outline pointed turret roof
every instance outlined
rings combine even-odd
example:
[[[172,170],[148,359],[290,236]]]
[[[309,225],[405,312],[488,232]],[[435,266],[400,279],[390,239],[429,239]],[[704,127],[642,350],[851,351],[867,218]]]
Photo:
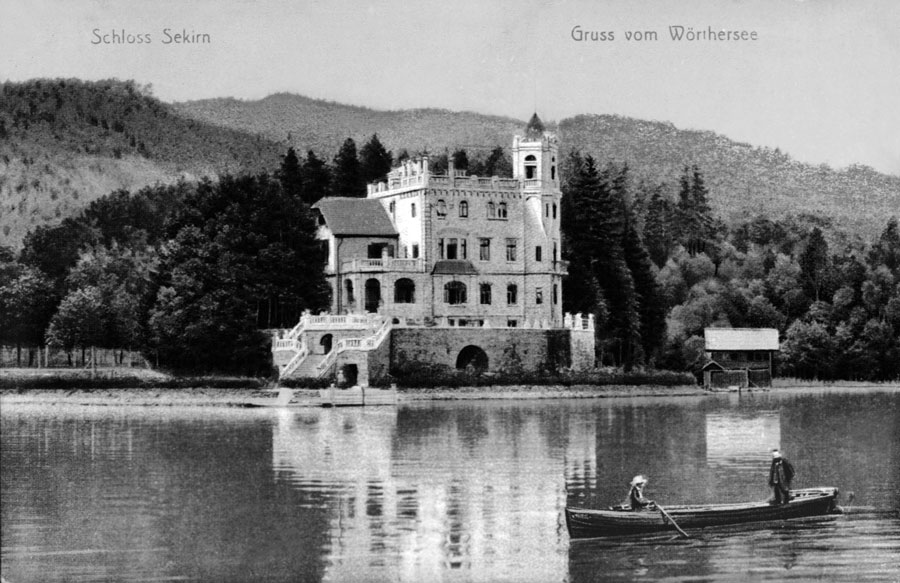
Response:
[[[531,140],[538,140],[542,138],[545,132],[545,128],[536,111],[531,118],[525,130],[525,138]]]

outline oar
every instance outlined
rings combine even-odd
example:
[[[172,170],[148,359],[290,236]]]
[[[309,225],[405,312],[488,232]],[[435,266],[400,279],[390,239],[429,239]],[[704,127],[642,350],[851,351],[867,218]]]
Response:
[[[691,537],[684,531],[683,531],[673,518],[672,518],[664,508],[657,504],[656,507],[671,523],[686,539]]]

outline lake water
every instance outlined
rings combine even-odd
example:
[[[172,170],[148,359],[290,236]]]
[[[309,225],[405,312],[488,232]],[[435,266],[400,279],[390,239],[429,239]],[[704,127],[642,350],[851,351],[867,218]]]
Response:
[[[10,583],[34,581],[571,581],[900,581],[900,391],[831,390],[676,398],[502,401],[411,404],[392,407],[275,410],[269,409],[70,407],[4,406],[1,413],[2,577]],[[663,504],[766,499],[769,449],[780,446],[797,470],[794,487],[838,486],[844,507],[854,492],[848,515],[784,523],[695,531],[689,540],[667,534],[616,540],[569,540],[562,510],[568,505],[605,507],[623,500],[633,474],[648,474],[647,496]]]

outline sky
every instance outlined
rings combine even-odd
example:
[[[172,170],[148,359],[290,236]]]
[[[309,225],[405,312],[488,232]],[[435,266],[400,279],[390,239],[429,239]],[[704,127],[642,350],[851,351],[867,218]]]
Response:
[[[153,95],[168,102],[217,97],[256,99],[281,91],[378,109],[434,107],[507,116],[527,120],[535,110],[548,122],[579,114],[611,114],[672,123],[683,129],[711,130],[741,142],[781,149],[801,161],[841,168],[857,163],[900,176],[900,2],[889,0],[411,0],[1,0],[0,5],[0,79],[18,81],[39,77],[120,78],[152,85]],[[740,40],[672,39],[671,30],[678,25],[687,33],[744,35]],[[174,42],[179,34],[197,42]]]

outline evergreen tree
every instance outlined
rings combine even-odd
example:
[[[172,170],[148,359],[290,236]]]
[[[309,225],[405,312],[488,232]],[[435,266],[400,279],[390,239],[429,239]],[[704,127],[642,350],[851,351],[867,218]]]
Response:
[[[874,244],[869,255],[869,264],[873,269],[880,265],[887,267],[896,277],[900,277],[900,228],[897,217],[891,217],[888,222],[878,241]]]
[[[712,220],[711,211],[708,201],[708,193],[701,173],[697,165],[691,168],[685,167],[682,175],[679,180],[680,187],[677,208],[677,230],[680,242],[691,256],[704,252],[707,243],[712,235]]]
[[[675,215],[675,207],[665,194],[662,185],[653,190],[648,206],[644,229],[644,239],[649,254],[654,263],[660,268],[666,263],[674,247],[673,226]]]
[[[347,138],[334,158],[331,187],[332,196],[347,197],[366,197],[366,184],[364,180],[355,142],[352,138]]]
[[[452,159],[454,164],[454,168],[458,171],[463,171],[467,172],[469,168],[469,161],[467,153],[465,149],[458,149],[452,154]]]
[[[302,184],[302,194],[301,198],[303,202],[311,206],[320,199],[330,195],[331,171],[327,164],[324,161],[317,157],[314,151],[309,150],[301,168]]]
[[[800,266],[804,292],[809,297],[816,301],[820,301],[828,275],[828,246],[820,229],[816,226],[810,234],[805,247],[798,259]]]
[[[361,148],[359,157],[363,181],[367,184],[384,181],[391,169],[393,162],[392,153],[386,150],[378,138],[377,134],[373,134],[369,141]]]
[[[290,147],[284,157],[277,175],[282,187],[283,192],[289,195],[302,199],[303,193],[303,179],[301,165],[300,161],[293,147]]]

